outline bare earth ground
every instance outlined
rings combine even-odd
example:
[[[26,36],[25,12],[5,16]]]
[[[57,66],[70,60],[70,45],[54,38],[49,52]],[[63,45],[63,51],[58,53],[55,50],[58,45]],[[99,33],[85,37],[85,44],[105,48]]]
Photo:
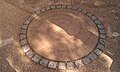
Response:
[[[44,57],[46,57],[53,60],[61,61],[65,61],[74,60],[80,58],[81,58],[91,52],[94,48],[97,42],[98,38],[98,33],[97,28],[94,23],[91,19],[87,17],[83,14],[72,10],[60,9],[61,10],[57,10],[49,11],[39,15],[36,19],[33,20],[29,26],[27,33],[28,33],[27,35],[28,41],[33,50]]]
[[[112,1],[106,0],[97,0],[95,1],[93,0],[89,1],[85,0],[78,1],[80,0],[33,0],[0,0],[0,72],[120,72],[120,35],[119,37],[120,29],[120,24],[119,26],[120,20],[120,1],[118,0],[110,0]],[[27,58],[23,52],[20,46],[19,39],[19,34],[21,25],[22,27],[22,22],[30,15],[36,10],[42,7],[49,6],[49,5],[60,4],[80,4],[80,6],[86,10],[91,12],[94,14],[104,23],[105,29],[107,33],[106,46],[105,50],[102,55],[100,55],[98,59],[97,59],[91,63],[79,69],[69,70],[57,70],[49,69],[47,68],[34,63],[34,62]]]

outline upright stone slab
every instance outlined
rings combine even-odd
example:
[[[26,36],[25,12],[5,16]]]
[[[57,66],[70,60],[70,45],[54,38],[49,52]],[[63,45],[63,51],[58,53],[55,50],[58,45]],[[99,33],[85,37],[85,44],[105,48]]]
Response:
[[[56,62],[50,61],[48,65],[49,68],[53,68],[54,69],[58,66],[58,62]]]
[[[74,63],[72,62],[67,62],[67,68],[70,69],[74,69]]]
[[[37,63],[40,61],[41,58],[42,57],[37,54],[36,53],[34,57],[32,57],[32,60]]]
[[[75,63],[76,67],[80,68],[80,67],[84,66],[83,62],[81,61],[83,60],[76,60]]]
[[[58,70],[59,69],[66,69],[66,64],[63,62],[59,62]]]
[[[83,63],[86,64],[90,63],[92,61],[88,58],[90,57],[84,57],[83,59]]]
[[[29,45],[28,44],[23,46],[22,47],[25,53],[29,51],[30,49]]]
[[[40,61],[40,64],[44,66],[48,66],[47,65],[49,61],[50,60],[48,60],[44,58],[43,57]]]
[[[36,54],[31,50],[27,52],[26,55],[30,58],[31,58]]]

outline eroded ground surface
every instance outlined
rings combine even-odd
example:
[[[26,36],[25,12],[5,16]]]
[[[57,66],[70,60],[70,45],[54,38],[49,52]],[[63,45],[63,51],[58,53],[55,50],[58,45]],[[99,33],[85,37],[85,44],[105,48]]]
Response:
[[[120,21],[120,9],[119,0],[110,0],[112,1],[105,0],[89,1],[85,0],[87,1],[80,0],[82,1],[76,0],[33,0],[0,0],[0,72],[120,72],[120,56],[119,58],[120,52],[120,43],[119,45],[120,39],[120,29],[119,31],[120,25],[119,26]],[[55,5],[58,4],[74,4],[79,5],[86,10],[91,12],[97,16],[103,23],[104,24],[107,35],[106,42],[106,46],[104,51],[103,54],[100,55],[98,59],[87,65],[80,68],[81,69],[67,70],[59,70],[49,69],[45,67],[39,65],[30,60],[28,57],[26,57],[22,49],[21,48],[19,40],[19,33],[23,22],[27,17],[40,8],[51,5]],[[54,18],[48,18],[52,21],[54,21]],[[60,20],[56,21],[54,22],[60,22],[58,21]],[[54,34],[51,34],[55,37],[57,37],[53,35]],[[37,20],[36,23],[34,24],[37,24]],[[47,17],[49,15],[48,13]],[[60,17],[59,15],[58,18]],[[62,22],[64,21],[59,21]],[[64,28],[66,29],[65,26]],[[70,32],[72,33],[71,30]],[[74,30],[73,33],[75,32]],[[54,25],[53,27],[55,27]],[[43,31],[45,31],[44,29]],[[63,32],[64,34],[64,31]]]

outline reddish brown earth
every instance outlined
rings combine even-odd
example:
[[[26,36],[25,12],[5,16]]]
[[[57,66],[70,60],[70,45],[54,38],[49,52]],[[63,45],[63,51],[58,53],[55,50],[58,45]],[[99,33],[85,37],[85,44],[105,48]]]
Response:
[[[120,20],[120,1],[118,0],[95,0],[88,1],[78,0],[33,0],[25,0],[25,2],[22,1],[24,0],[0,0],[0,72],[120,72],[120,35],[119,37],[120,29],[120,24],[119,26]],[[105,27],[105,29],[107,33],[106,46],[104,51],[102,55],[100,55],[98,59],[97,59],[91,63],[79,69],[69,70],[59,70],[49,69],[40,65],[36,64],[27,57],[25,55],[23,51],[20,46],[19,37],[19,35],[20,29],[24,20],[36,10],[43,7],[51,5],[55,5],[53,4],[74,4],[79,5],[86,10],[91,12],[97,16],[103,23]],[[30,26],[28,33],[29,37],[35,38],[35,36],[36,36],[42,40],[41,37],[48,37],[44,39],[46,40],[44,41],[49,41],[56,47],[50,47],[48,44],[48,49],[51,49],[51,51],[56,50],[61,50],[68,51],[69,48],[71,49],[75,52],[74,50],[78,48],[74,47],[71,47],[72,46],[77,43],[76,40],[80,41],[78,40],[80,40],[84,41],[85,45],[81,45],[81,46],[85,46],[88,42],[91,46],[91,47],[87,52],[87,53],[83,50],[79,56],[81,57],[85,55],[90,52],[93,48],[97,40],[97,37],[95,39],[89,38],[96,41],[92,44],[86,39],[92,36],[97,36],[97,32],[93,34],[90,33],[96,31],[97,31],[95,26],[94,25],[88,18],[83,15],[77,15],[72,11],[67,12],[65,11],[67,10],[62,10],[66,12],[62,12],[62,16],[57,15],[53,16],[53,12],[46,13],[40,16],[43,18],[38,18],[33,21]],[[58,56],[60,56],[60,51],[58,55],[53,54],[58,51],[54,51],[54,53],[47,52],[48,54],[52,54],[52,55],[53,59],[59,59]],[[69,46],[68,42],[66,40],[69,39],[68,37],[77,39],[75,40],[71,40],[75,43],[71,43],[70,47]],[[44,52],[42,53],[36,50],[39,47],[33,47],[36,52],[37,52],[44,56],[45,54]],[[56,34],[57,30],[52,28],[56,28],[57,27],[61,32],[57,36]],[[64,46],[64,43],[59,41],[57,41],[61,39],[61,35],[63,37],[63,41],[65,40],[66,43]],[[35,31],[33,32],[39,31],[38,33],[34,33],[37,35],[32,36],[31,35],[31,31]],[[57,43],[62,45],[61,46],[66,48],[58,48],[60,47],[55,45]],[[34,46],[34,43],[30,42],[32,40],[29,38],[29,42],[31,43],[31,46]],[[92,25],[88,25],[89,21],[87,24],[86,20],[90,21]],[[47,34],[46,28],[47,29],[51,29],[49,31]],[[75,19],[72,17],[76,17],[81,19]],[[83,20],[83,23],[77,23],[82,21],[79,20]],[[37,43],[41,43],[43,42],[34,41]],[[68,23],[71,26],[66,27]],[[65,59],[69,61],[69,57]],[[64,22],[62,17],[65,17]],[[40,26],[44,26],[46,29],[45,29]],[[80,37],[77,37],[77,32]],[[84,24],[87,26],[82,26],[82,24]],[[58,58],[54,58],[53,56],[55,56]],[[48,57],[51,56],[46,54]],[[46,27],[49,25],[51,27]],[[67,14],[64,15],[64,13],[67,13]],[[71,13],[70,16],[68,13]],[[91,30],[90,26],[91,27],[93,28]],[[42,34],[42,30],[44,34]],[[39,49],[41,49],[42,45]],[[33,26],[31,25],[36,24]],[[41,36],[38,35],[39,33]],[[44,20],[48,19],[47,20],[47,21]],[[52,36],[52,38],[49,37]],[[48,40],[45,39],[49,38],[48,39]],[[79,48],[82,49],[82,47]],[[88,48],[89,47],[85,48],[88,49]],[[77,55],[76,58],[78,58]],[[82,33],[85,32],[87,33]]]
[[[39,54],[40,55],[49,59],[59,61],[68,61],[77,59],[81,58],[85,56],[91,52],[92,52],[95,47],[97,43],[98,37],[98,33],[97,29],[95,25],[90,18],[89,18],[81,13],[71,10],[61,9],[63,10],[56,10],[47,12],[39,16],[39,18],[35,19],[30,25],[28,29],[28,39],[29,43],[33,50]]]

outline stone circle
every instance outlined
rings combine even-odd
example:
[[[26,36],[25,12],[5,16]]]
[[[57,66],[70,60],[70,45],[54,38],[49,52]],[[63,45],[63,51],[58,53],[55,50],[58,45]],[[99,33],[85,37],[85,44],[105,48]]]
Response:
[[[20,36],[20,40],[21,46],[26,55],[27,56],[36,63],[37,63],[43,66],[54,69],[74,69],[75,67],[79,68],[85,65],[90,63],[96,59],[103,51],[105,47],[105,36],[106,38],[104,27],[101,21],[93,14],[89,12],[88,12],[80,7],[81,6],[67,5],[53,5],[51,6],[47,6],[49,7],[42,8],[34,13],[34,14],[28,17],[23,23],[22,28],[21,26]],[[29,43],[27,35],[27,33],[29,26],[31,23],[31,22],[36,18],[32,16],[37,16],[43,13],[53,10],[60,10],[58,9],[71,10],[75,11],[81,13],[82,13],[88,17],[93,21],[96,26],[98,30],[99,34],[98,40],[96,45],[92,52],[91,52],[83,57],[81,57],[77,59],[69,61],[60,61],[49,59],[35,52]]]

